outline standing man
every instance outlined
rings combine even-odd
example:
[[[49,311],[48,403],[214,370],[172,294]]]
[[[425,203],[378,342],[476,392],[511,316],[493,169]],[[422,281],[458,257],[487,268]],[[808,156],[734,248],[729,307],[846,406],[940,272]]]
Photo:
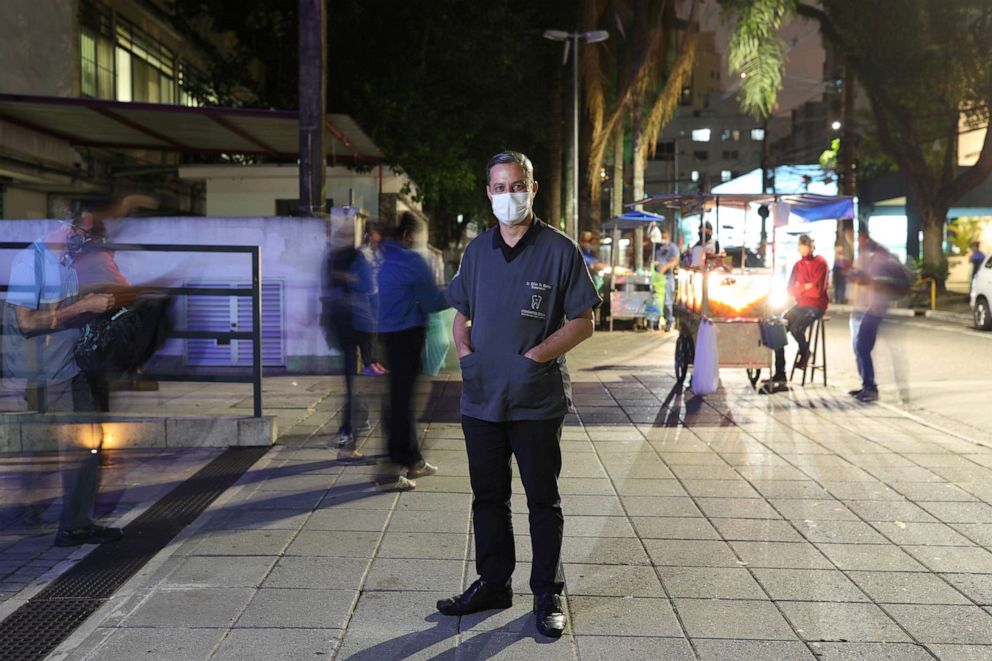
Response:
[[[973,280],[987,257],[980,249],[980,242],[975,241],[970,244],[971,252],[968,258],[972,267],[971,276],[970,280]]]
[[[813,254],[814,244],[809,235],[800,235],[798,242],[798,248],[801,258],[793,267],[787,290],[797,303],[784,314],[787,327],[793,336],[798,346],[798,353],[795,366],[804,370],[810,357],[809,346],[806,336],[807,329],[816,320],[822,318],[828,307],[827,282],[828,266],[826,260],[821,256]],[[759,390],[759,394],[770,394],[788,390],[787,379],[785,371],[785,346],[775,349],[775,371],[771,379],[764,382]]]
[[[557,481],[561,467],[560,435],[564,416],[572,409],[569,378],[563,355],[593,334],[593,309],[601,303],[578,246],[561,232],[538,220],[532,209],[538,187],[530,160],[520,152],[507,151],[494,155],[486,166],[487,192],[499,225],[482,234],[467,247],[459,270],[446,291],[448,300],[457,311],[452,329],[462,371],[461,411],[472,488],[477,570],[480,576],[463,594],[438,601],[437,608],[446,615],[463,615],[494,608],[508,608],[512,601],[511,577],[516,563],[511,516],[511,458],[515,456],[527,497],[533,558],[530,579],[538,632],[559,638],[567,621],[559,598],[564,586],[560,568],[563,520]]]
[[[78,323],[85,316],[104,313],[114,306],[114,294],[94,293],[78,298],[78,280],[72,265],[73,258],[91,238],[94,216],[84,212],[74,223],[61,223],[44,237],[16,255],[12,263],[7,299],[4,305],[2,349],[4,386],[24,392],[29,409],[39,412],[96,412],[106,407],[98,402],[88,380],[75,363],[75,347],[80,333]],[[63,547],[111,542],[121,538],[121,530],[96,525],[92,519],[99,479],[99,456],[81,439],[63,440],[61,450],[63,505],[54,545]]]
[[[674,319],[673,311],[675,290],[675,270],[679,263],[679,250],[670,240],[668,229],[661,229],[659,235],[653,258],[659,265],[656,271],[664,277],[664,291],[663,312],[665,321],[664,332],[668,333],[671,329]]]

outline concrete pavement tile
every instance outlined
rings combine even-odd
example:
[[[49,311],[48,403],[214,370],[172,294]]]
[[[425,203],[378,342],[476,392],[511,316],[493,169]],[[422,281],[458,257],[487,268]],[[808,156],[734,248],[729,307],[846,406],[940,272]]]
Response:
[[[478,659],[497,659],[509,661],[539,658],[551,661],[562,660],[574,661],[575,652],[571,637],[567,635],[556,641],[542,637],[535,633],[531,635],[511,634],[496,632],[480,632],[482,633],[463,634],[455,656],[456,660],[474,661]]]
[[[926,492],[927,483],[931,483],[935,486],[945,480],[933,470],[918,466],[907,466],[903,467],[871,467],[865,468],[878,479],[888,483],[906,495],[902,487],[906,487],[913,492],[911,485],[915,484],[919,487],[923,488],[922,493]]]
[[[285,551],[285,556],[327,556],[365,558],[373,557],[382,534],[378,532],[304,530],[299,533]]]
[[[742,474],[732,467],[728,465],[719,466],[717,465],[698,465],[679,464],[670,466],[672,473],[681,480],[702,479],[729,480],[738,481]],[[745,468],[741,470],[754,470],[751,468]]]
[[[875,601],[879,603],[937,604],[968,604],[968,599],[935,574],[918,572],[868,572],[854,571],[847,574],[856,583]]]
[[[632,517],[632,521],[637,531],[637,535],[643,539],[683,539],[714,540],[719,539],[718,533],[706,518],[698,517],[686,518],[666,517]]]
[[[271,474],[259,482],[258,488],[260,492],[276,491],[289,492],[320,492],[330,488],[335,479],[333,475],[319,474]]]
[[[306,520],[309,513],[296,510],[240,510],[232,511],[220,510],[205,523],[204,530],[298,530]]]
[[[712,519],[712,523],[723,537],[729,541],[767,541],[790,542],[800,542],[804,540],[789,521],[768,519]]]
[[[669,468],[659,461],[646,461],[642,463],[626,464],[606,464],[606,471],[609,476],[615,480],[634,479],[674,479],[675,476]]]
[[[701,512],[689,497],[632,496],[626,496],[621,498],[628,515],[635,516],[688,517],[701,516]]]
[[[734,541],[729,543],[743,563],[751,567],[810,569],[825,569],[832,568],[828,560],[818,551],[816,547],[808,543]]]
[[[694,567],[736,567],[741,566],[729,545],[723,541],[675,540],[647,539],[643,541],[653,563],[659,566]]]
[[[952,484],[941,482],[937,483],[915,482],[890,482],[891,486],[910,500],[917,501],[973,502],[978,500],[975,496]]]
[[[632,636],[662,636],[681,637],[682,633],[668,599],[628,598],[577,596],[569,600],[570,609],[572,616],[572,630],[575,635]]]
[[[988,548],[992,547],[992,524],[967,524],[959,523],[951,526],[963,535],[981,546]]]
[[[693,643],[699,655],[700,661],[739,661],[743,659],[777,659],[793,661],[800,661],[804,660],[813,661],[815,657],[810,652],[806,645],[797,641],[726,640],[694,639]]]
[[[350,558],[297,556],[280,558],[263,583],[263,587],[300,588],[352,589],[357,590],[368,568],[370,560],[363,558]]]
[[[325,496],[325,489],[315,491],[301,492],[267,491],[255,490],[246,494],[240,494],[229,501],[228,507],[233,510],[294,510],[298,512],[308,512],[314,509]]]
[[[446,592],[412,592],[408,591],[398,592],[365,591],[361,594],[348,627],[348,634],[364,634],[385,638],[385,636],[397,637],[401,634],[416,632],[425,633],[430,632],[438,637],[453,637],[457,634],[459,618],[445,616],[436,611],[436,603],[439,599],[450,597],[452,593]],[[379,659],[388,658],[380,655],[376,657],[365,657]]]
[[[869,525],[860,521],[816,520],[803,520],[793,522],[801,533],[811,542],[858,543],[885,544],[889,541]]]
[[[720,455],[715,452],[710,451],[702,452],[684,452],[660,451],[661,458],[668,466],[683,465],[726,466],[729,465]]]
[[[563,478],[559,480],[559,492],[563,494],[586,495],[614,495],[615,491],[613,485],[609,479],[605,478]]]
[[[974,544],[950,527],[941,523],[907,522],[877,522],[872,525],[889,539],[902,546],[909,545],[970,546]]]
[[[933,516],[917,505],[902,499],[901,501],[852,501],[845,503],[850,509],[865,520],[871,522],[893,521],[910,522],[938,522]]]
[[[235,559],[222,556],[194,556],[178,558],[175,568],[165,579],[163,584],[172,587],[258,587],[275,563],[277,556],[239,557]]]
[[[428,493],[436,492],[443,493],[458,493],[471,494],[471,488],[468,476],[451,476],[438,474],[417,480],[417,490],[421,492]]]
[[[296,533],[290,530],[239,530],[235,531],[205,532],[199,534],[192,539],[200,541],[190,547],[189,555],[213,555],[228,556],[247,555],[272,556],[281,554]]]
[[[903,546],[905,550],[933,571],[953,573],[992,573],[992,553],[985,549],[973,546],[960,547],[944,546]]]
[[[869,642],[909,642],[909,638],[902,629],[885,614],[877,605],[865,603],[837,603],[791,602],[780,601],[778,604],[804,640],[816,641]]]
[[[607,564],[646,565],[650,564],[640,540],[633,538],[570,537],[562,545],[562,561],[571,563],[592,564]]]
[[[810,646],[821,661],[932,661],[933,657],[923,646],[909,643],[855,642],[811,642]]]
[[[723,568],[709,567],[705,568],[687,567],[658,567],[666,589],[674,597],[708,599],[767,599],[765,594],[745,568]]]
[[[738,473],[751,482],[782,481],[797,481],[806,482],[810,480],[810,476],[806,474],[797,468],[790,466],[773,466],[769,467],[759,466],[745,466],[737,469]]]
[[[385,526],[389,514],[388,510],[370,510],[340,509],[331,508],[318,510],[311,514],[303,526],[303,531],[347,531],[356,532],[360,531],[375,532],[381,532]]]
[[[396,506],[396,511],[437,511],[469,513],[472,499],[470,495],[459,493],[435,493],[419,491],[400,493]]]
[[[211,661],[269,661],[273,659],[301,661],[312,659],[329,659],[337,646],[342,632],[334,629],[286,629],[260,628],[258,629],[238,629],[230,631],[215,654],[211,657]]]
[[[401,659],[412,661],[428,661],[432,659],[456,659],[455,647],[458,643],[458,630],[446,625],[430,629],[409,632],[377,631],[356,631],[349,628],[339,646],[335,658],[350,661],[383,661],[383,659]],[[447,618],[453,622],[457,622],[457,618]]]
[[[988,645],[992,638],[992,615],[977,606],[935,605],[887,605],[886,609],[892,617],[919,641],[925,643],[950,643]]]
[[[794,640],[796,637],[788,623],[770,601],[746,600],[723,601],[706,599],[676,599],[675,603],[688,634],[692,638],[757,639],[762,640]]]
[[[697,498],[696,502],[708,518],[741,518],[764,519],[780,519],[780,515],[763,499],[747,498]]]
[[[752,570],[757,579],[764,587],[773,600],[813,601],[824,602],[865,602],[870,600],[842,572],[834,570],[781,569],[754,568]]]
[[[839,500],[829,499],[772,499],[768,502],[787,519],[794,520],[857,521],[858,517]]]
[[[156,590],[121,622],[121,627],[192,627],[223,628],[231,626],[251,597],[254,591],[246,588],[199,588],[185,589]]]
[[[629,478],[616,481],[616,491],[622,496],[687,496],[686,491],[678,481],[673,479],[656,479]]]
[[[315,513],[325,509],[333,508],[387,510],[391,509],[396,502],[397,498],[397,493],[381,493],[375,490],[370,479],[366,478],[359,483],[351,485],[335,486],[330,489],[320,503]]]
[[[663,659],[667,661],[691,661],[695,657],[687,641],[682,638],[587,636],[576,636],[580,659],[609,659],[613,661],[642,661],[646,659]]]
[[[763,497],[745,480],[683,480],[683,485],[685,489],[691,496],[698,497],[740,498],[759,498]]]
[[[418,560],[378,558],[374,561],[369,571],[364,590],[389,591],[444,591],[448,597],[461,591],[465,562],[461,560],[416,559]]]
[[[786,460],[766,449],[759,452],[720,452],[719,455],[729,464],[734,467],[749,466],[785,466],[790,465]]]
[[[132,661],[140,657],[159,659],[166,661],[187,661],[191,659],[205,659],[223,635],[223,630],[213,629],[171,628],[141,628],[115,629],[88,657],[102,661]]]
[[[580,564],[566,563],[564,567],[568,596],[580,595],[587,596],[645,597],[664,598],[665,594],[653,567],[617,565]]]
[[[533,611],[533,597],[529,593],[514,595],[513,603],[511,607],[503,609],[492,609],[460,617],[459,622],[459,631],[463,633],[470,632],[478,633],[483,632],[494,632],[506,634],[532,634],[536,632]],[[566,629],[566,635],[571,634],[567,624]],[[564,611],[568,612],[567,604]]]
[[[564,536],[569,537],[636,537],[635,533],[628,518],[617,516],[567,516],[564,522]],[[518,528],[515,523],[515,528],[524,531],[529,528],[525,527]]]
[[[930,648],[937,657],[943,661],[986,661],[992,657],[992,645],[961,645],[941,644],[939,645],[929,645]]]
[[[983,606],[987,606],[992,605],[992,575],[986,574],[957,574],[950,573],[940,575],[946,579],[959,590],[976,603]]]
[[[893,545],[843,544],[829,544],[821,543],[816,546],[841,570],[916,571],[925,571],[924,567],[898,547]]]
[[[258,590],[235,625],[236,628],[291,628],[314,629],[343,629],[357,594],[352,590],[305,589],[295,588],[265,588]]]
[[[448,511],[429,511],[401,510],[393,513],[389,521],[387,533],[410,532],[433,533],[455,533],[466,534],[469,526],[468,515],[460,516]]]
[[[939,502],[929,501],[916,503],[922,508],[945,523],[992,523],[992,506],[986,503],[978,502],[953,502],[943,501]]]
[[[461,533],[407,532],[387,532],[383,537],[377,552],[377,557],[384,558],[441,559],[465,559],[468,535],[466,531]]]
[[[827,482],[822,485],[833,497],[842,500],[893,501],[904,500],[903,495],[881,482]]]
[[[562,497],[562,508],[565,514],[566,518],[570,515],[622,516],[626,515],[619,499],[615,496],[596,496],[568,495]],[[519,511],[527,511],[525,507]]]

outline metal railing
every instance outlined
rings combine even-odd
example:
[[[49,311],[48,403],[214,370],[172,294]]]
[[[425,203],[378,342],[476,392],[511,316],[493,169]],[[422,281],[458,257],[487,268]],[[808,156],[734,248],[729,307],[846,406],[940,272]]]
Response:
[[[261,296],[260,246],[174,244],[107,243],[101,248],[111,251],[248,254],[251,258],[252,282],[251,287],[153,287],[153,291],[175,295],[228,296],[251,297],[252,331],[200,331],[184,329],[172,330],[167,337],[179,339],[252,340],[252,375],[226,374],[144,374],[149,379],[163,381],[253,383],[253,417],[262,417]],[[0,242],[0,250],[22,250],[31,246],[34,242]],[[0,285],[0,292],[7,292],[9,285]]]

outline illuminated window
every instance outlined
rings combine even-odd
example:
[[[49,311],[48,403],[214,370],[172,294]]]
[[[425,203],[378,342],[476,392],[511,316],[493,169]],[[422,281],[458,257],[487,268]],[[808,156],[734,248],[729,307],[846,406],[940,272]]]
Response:
[[[709,142],[711,138],[711,130],[708,128],[701,129],[696,129],[692,130],[691,135],[692,140],[696,142]]]
[[[693,170],[690,175],[691,181],[696,182],[699,180],[700,176],[700,172],[697,170]]]
[[[729,181],[732,177],[732,171],[728,170],[721,170],[721,181],[724,182]]]
[[[765,138],[765,133],[764,129],[757,128],[755,129],[751,129],[751,139],[754,141],[763,141]]]
[[[114,99],[114,50],[111,29],[111,12],[106,6],[84,2],[81,6],[80,35],[80,67],[81,71],[80,92],[83,96],[105,99]]]

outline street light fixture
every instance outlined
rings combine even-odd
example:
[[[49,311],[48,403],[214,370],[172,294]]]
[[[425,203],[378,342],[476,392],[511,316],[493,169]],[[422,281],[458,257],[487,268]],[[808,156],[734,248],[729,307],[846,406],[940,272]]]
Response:
[[[572,173],[572,216],[571,220],[572,238],[578,241],[578,194],[579,160],[578,156],[579,134],[578,114],[579,97],[578,74],[578,49],[580,40],[590,44],[605,41],[609,38],[608,32],[603,30],[580,32],[569,32],[557,30],[546,30],[543,34],[544,38],[554,41],[564,42],[565,46],[564,50],[563,63],[567,62],[570,46],[573,53],[573,118]]]

